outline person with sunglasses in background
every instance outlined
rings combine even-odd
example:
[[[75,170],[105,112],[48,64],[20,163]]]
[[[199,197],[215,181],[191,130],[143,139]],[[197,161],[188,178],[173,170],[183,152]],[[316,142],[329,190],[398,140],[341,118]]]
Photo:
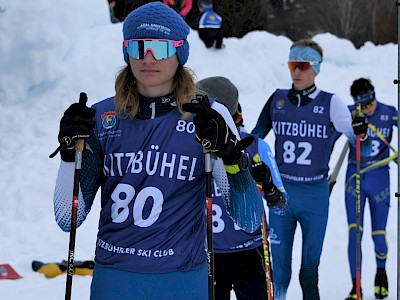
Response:
[[[385,269],[388,251],[386,236],[386,228],[390,204],[390,190],[389,161],[382,164],[360,175],[360,244],[362,239],[364,210],[367,198],[371,215],[371,232],[374,245],[377,269],[374,284],[374,292],[377,299],[382,299],[388,296],[388,281]],[[360,104],[362,112],[366,117],[369,125],[368,134],[372,142],[372,153],[368,156],[361,156],[360,161],[361,170],[388,159],[390,152],[389,148],[393,133],[393,127],[397,127],[398,114],[397,109],[393,106],[377,101],[374,87],[369,79],[359,78],[353,82],[350,88],[350,92],[355,104]],[[356,148],[350,144],[345,184],[345,203],[347,216],[349,237],[348,248],[348,257],[353,287],[346,300],[356,299],[356,226],[356,180],[355,175],[357,171]],[[354,114],[356,110],[356,105],[350,105],[349,110]],[[337,134],[338,139],[341,134]]]
[[[208,271],[206,249],[206,171],[204,150],[216,154],[213,168],[219,172],[213,175],[227,203],[255,203],[249,206],[248,216],[256,216],[253,224],[260,224],[262,208],[260,195],[248,169],[243,150],[253,139],[240,139],[229,112],[223,105],[204,96],[198,96],[195,76],[185,65],[189,55],[189,45],[187,38],[190,31],[185,21],[172,9],[160,2],[151,2],[136,9],[127,16],[123,25],[123,56],[126,64],[117,74],[115,84],[115,96],[96,103],[90,108],[82,101],[72,104],[65,112],[60,122],[59,138],[61,159],[54,196],[54,210],[57,223],[65,232],[71,229],[71,192],[74,170],[74,140],[85,138],[86,146],[82,154],[80,177],[80,193],[78,200],[77,226],[81,225],[90,211],[97,191],[101,187],[101,208],[91,289],[91,299],[160,299],[165,300],[208,299]]]
[[[318,285],[318,271],[328,218],[329,198],[328,175],[330,158],[333,145],[333,135],[335,129],[345,135],[354,146],[356,142],[356,134],[364,135],[361,152],[368,156],[371,150],[370,138],[366,136],[367,126],[365,118],[357,118],[352,121],[352,117],[346,105],[337,95],[320,90],[315,84],[315,78],[319,74],[323,58],[323,50],[315,41],[307,39],[303,39],[293,43],[290,48],[288,65],[293,84],[290,89],[277,89],[271,96],[263,108],[252,133],[264,138],[272,128],[275,135],[275,157],[288,197],[288,212],[284,215],[279,215],[269,212],[269,218],[274,282],[275,300],[285,300],[292,273],[292,250],[297,223],[299,223],[302,231],[302,252],[299,278],[304,300],[320,300]]]

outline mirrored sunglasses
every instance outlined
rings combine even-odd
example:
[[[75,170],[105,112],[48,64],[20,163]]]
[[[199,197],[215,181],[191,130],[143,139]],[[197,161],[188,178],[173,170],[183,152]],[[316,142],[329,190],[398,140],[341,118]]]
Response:
[[[364,110],[368,110],[372,108],[375,102],[375,100],[372,101],[364,105],[361,105],[361,109]]]
[[[374,90],[373,90],[365,92],[361,93],[360,93],[355,96],[353,96],[354,101],[356,104],[359,103],[361,104],[361,109],[369,109],[373,106],[375,98],[375,94]],[[362,104],[365,103],[367,104]]]
[[[295,71],[297,67],[298,68],[302,71],[306,71],[312,68],[313,65],[317,65],[321,62],[303,61],[288,61],[288,66],[291,71]]]
[[[129,40],[124,40],[124,45],[127,49],[128,54],[133,58],[138,59],[144,59],[148,52],[152,53],[152,54],[156,60],[160,60],[169,58],[173,56],[176,52],[176,48],[184,44],[184,40],[174,41],[176,40],[156,39],[133,39]]]

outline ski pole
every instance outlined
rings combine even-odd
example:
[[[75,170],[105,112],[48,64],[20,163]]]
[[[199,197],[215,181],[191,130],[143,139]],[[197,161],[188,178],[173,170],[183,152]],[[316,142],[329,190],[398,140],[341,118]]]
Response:
[[[75,250],[76,232],[77,222],[78,204],[79,192],[80,172],[82,160],[82,154],[84,147],[84,139],[77,139],[75,143],[75,162],[74,179],[73,186],[72,207],[71,220],[70,231],[69,246],[67,264],[67,276],[66,283],[65,300],[71,300],[72,281],[74,272],[74,260]],[[86,104],[87,100],[87,97],[85,93],[80,93],[79,103]]]
[[[270,252],[269,241],[267,235],[266,211],[267,210],[264,210],[262,218],[262,234],[263,240],[264,258],[266,270],[267,290],[267,299],[269,300],[274,300],[273,277],[271,265]]]
[[[76,229],[78,206],[79,188],[80,168],[81,170],[82,153],[84,145],[84,139],[78,139],[75,144],[75,151],[76,149],[75,158],[74,185],[73,186],[72,209],[70,234],[68,255],[67,266],[67,274],[66,287],[65,300],[71,299],[72,280],[74,272],[74,255],[75,249]]]
[[[267,210],[263,202],[264,209],[262,217],[262,228],[261,226],[262,232],[263,245],[264,259],[266,276],[267,292],[267,299],[270,300],[274,300],[273,280],[271,263],[269,241],[267,235],[267,227],[266,216]],[[253,161],[257,163],[261,161],[259,154],[258,153],[253,156]],[[256,184],[261,196],[262,196],[262,184],[258,182]]]
[[[205,165],[206,187],[206,201],[207,223],[207,248],[208,270],[208,290],[209,300],[215,300],[215,292],[214,269],[214,262],[213,239],[213,222],[212,217],[213,213],[212,206],[212,170],[211,155],[209,152],[205,152]]]
[[[360,175],[364,174],[365,173],[381,167],[384,166],[388,165],[391,161],[393,161],[397,160],[398,156],[397,154],[394,154],[390,156],[366,167],[360,170]],[[353,173],[348,179],[346,182],[345,186],[348,186],[350,183],[351,179],[353,179],[357,174],[358,173]]]
[[[336,183],[337,178],[346,155],[349,148],[349,145],[347,141],[346,141],[344,146],[341,152],[337,162],[331,174],[328,179],[329,189],[330,189],[330,193],[332,193],[333,188]]]
[[[360,195],[361,191],[360,182],[360,162],[361,144],[360,142],[361,138],[359,134],[356,137],[356,161],[357,165],[356,182],[356,292],[357,300],[361,300],[361,251],[360,228],[360,213],[361,199]],[[361,115],[361,105],[357,104],[356,108],[358,117]]]
[[[397,257],[397,269],[396,276],[397,274],[396,289],[397,293],[395,298],[398,300],[400,299],[400,240],[400,214],[399,216],[400,210],[400,181],[398,180],[400,177],[400,169],[398,166],[397,175],[397,192],[394,194],[397,199]],[[396,78],[393,83],[397,85],[397,107],[400,107],[400,1],[396,0],[397,12],[397,58],[398,62],[397,67],[397,80]],[[397,116],[398,114],[397,128],[398,133],[400,129],[400,115],[398,111]],[[400,149],[400,139],[398,139],[397,144],[397,148]]]

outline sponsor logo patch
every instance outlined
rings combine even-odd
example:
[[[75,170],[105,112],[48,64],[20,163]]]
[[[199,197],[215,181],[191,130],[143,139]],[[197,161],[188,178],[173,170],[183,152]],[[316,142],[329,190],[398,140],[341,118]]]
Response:
[[[102,122],[102,126],[106,129],[110,129],[116,125],[116,113],[112,111],[108,111],[110,112],[106,112],[101,115]]]
[[[276,104],[276,108],[278,109],[282,109],[284,107],[285,101],[284,99],[280,99],[278,100],[277,100]]]

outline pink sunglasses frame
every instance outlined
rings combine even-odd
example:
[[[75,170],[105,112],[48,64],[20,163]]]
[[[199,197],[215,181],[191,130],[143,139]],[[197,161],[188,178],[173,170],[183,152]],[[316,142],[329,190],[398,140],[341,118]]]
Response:
[[[128,46],[129,41],[164,41],[168,42],[169,41],[173,43],[174,48],[176,48],[183,45],[185,40],[176,40],[162,39],[144,38],[142,39],[134,39],[124,40],[123,42],[125,47],[129,47]]]

